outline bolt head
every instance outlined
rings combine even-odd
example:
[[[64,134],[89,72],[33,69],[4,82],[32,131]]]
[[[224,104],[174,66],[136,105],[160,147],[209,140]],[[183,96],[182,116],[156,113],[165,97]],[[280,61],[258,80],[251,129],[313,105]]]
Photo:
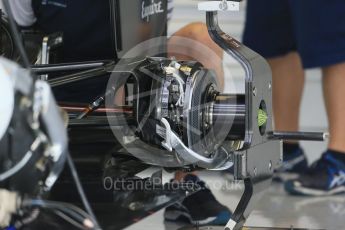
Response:
[[[228,9],[228,5],[226,1],[224,3],[224,0],[221,4],[220,2],[219,8],[222,10],[227,10]]]
[[[253,95],[256,96],[257,95],[257,91],[256,87],[253,87]]]

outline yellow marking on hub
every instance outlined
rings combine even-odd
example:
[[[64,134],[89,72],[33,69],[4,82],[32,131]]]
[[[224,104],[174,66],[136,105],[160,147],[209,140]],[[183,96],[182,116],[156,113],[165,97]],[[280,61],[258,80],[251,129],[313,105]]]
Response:
[[[267,123],[268,118],[267,114],[264,110],[260,109],[259,108],[258,115],[258,123],[259,127],[261,127]]]

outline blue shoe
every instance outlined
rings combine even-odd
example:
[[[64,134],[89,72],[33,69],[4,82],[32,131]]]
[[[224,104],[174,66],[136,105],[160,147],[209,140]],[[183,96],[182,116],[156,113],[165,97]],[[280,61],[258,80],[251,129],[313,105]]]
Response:
[[[304,172],[308,170],[308,162],[305,154],[302,148],[298,148],[297,150],[291,153],[284,153],[283,158],[283,164],[281,168],[277,170],[274,176],[274,180],[277,181],[285,181],[297,178],[299,174]]]
[[[309,170],[299,176],[298,179],[287,181],[285,184],[285,190],[290,193],[296,195],[319,196],[325,196],[334,195],[338,194],[345,193],[345,163],[341,161],[334,158],[331,154],[326,152],[321,159],[314,163]]]
[[[206,186],[204,182],[199,180],[199,178],[193,175],[189,175],[185,177],[185,182],[194,182],[202,189],[198,192],[184,199],[183,203],[177,203],[165,209],[164,217],[166,221],[182,221],[187,222],[193,225],[203,226],[204,225],[226,225],[230,219],[232,215],[231,211],[225,206],[219,203],[216,199],[212,193]]]

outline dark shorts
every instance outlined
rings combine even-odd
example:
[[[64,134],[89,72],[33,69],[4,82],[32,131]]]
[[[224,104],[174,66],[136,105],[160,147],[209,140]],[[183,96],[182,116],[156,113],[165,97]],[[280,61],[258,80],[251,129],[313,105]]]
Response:
[[[340,63],[345,61],[345,0],[248,0],[246,25],[243,39],[243,43],[266,58],[272,58],[284,55],[292,51],[298,51],[302,59],[304,68],[323,67]]]

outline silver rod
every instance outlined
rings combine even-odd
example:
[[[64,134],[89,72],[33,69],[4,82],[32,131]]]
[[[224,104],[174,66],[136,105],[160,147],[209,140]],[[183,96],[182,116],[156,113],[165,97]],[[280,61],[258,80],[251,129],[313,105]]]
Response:
[[[279,131],[275,131],[273,132],[269,132],[268,135],[270,139],[283,140],[291,140],[310,141],[324,141],[328,139],[329,135],[328,133],[320,132],[287,132]]]

